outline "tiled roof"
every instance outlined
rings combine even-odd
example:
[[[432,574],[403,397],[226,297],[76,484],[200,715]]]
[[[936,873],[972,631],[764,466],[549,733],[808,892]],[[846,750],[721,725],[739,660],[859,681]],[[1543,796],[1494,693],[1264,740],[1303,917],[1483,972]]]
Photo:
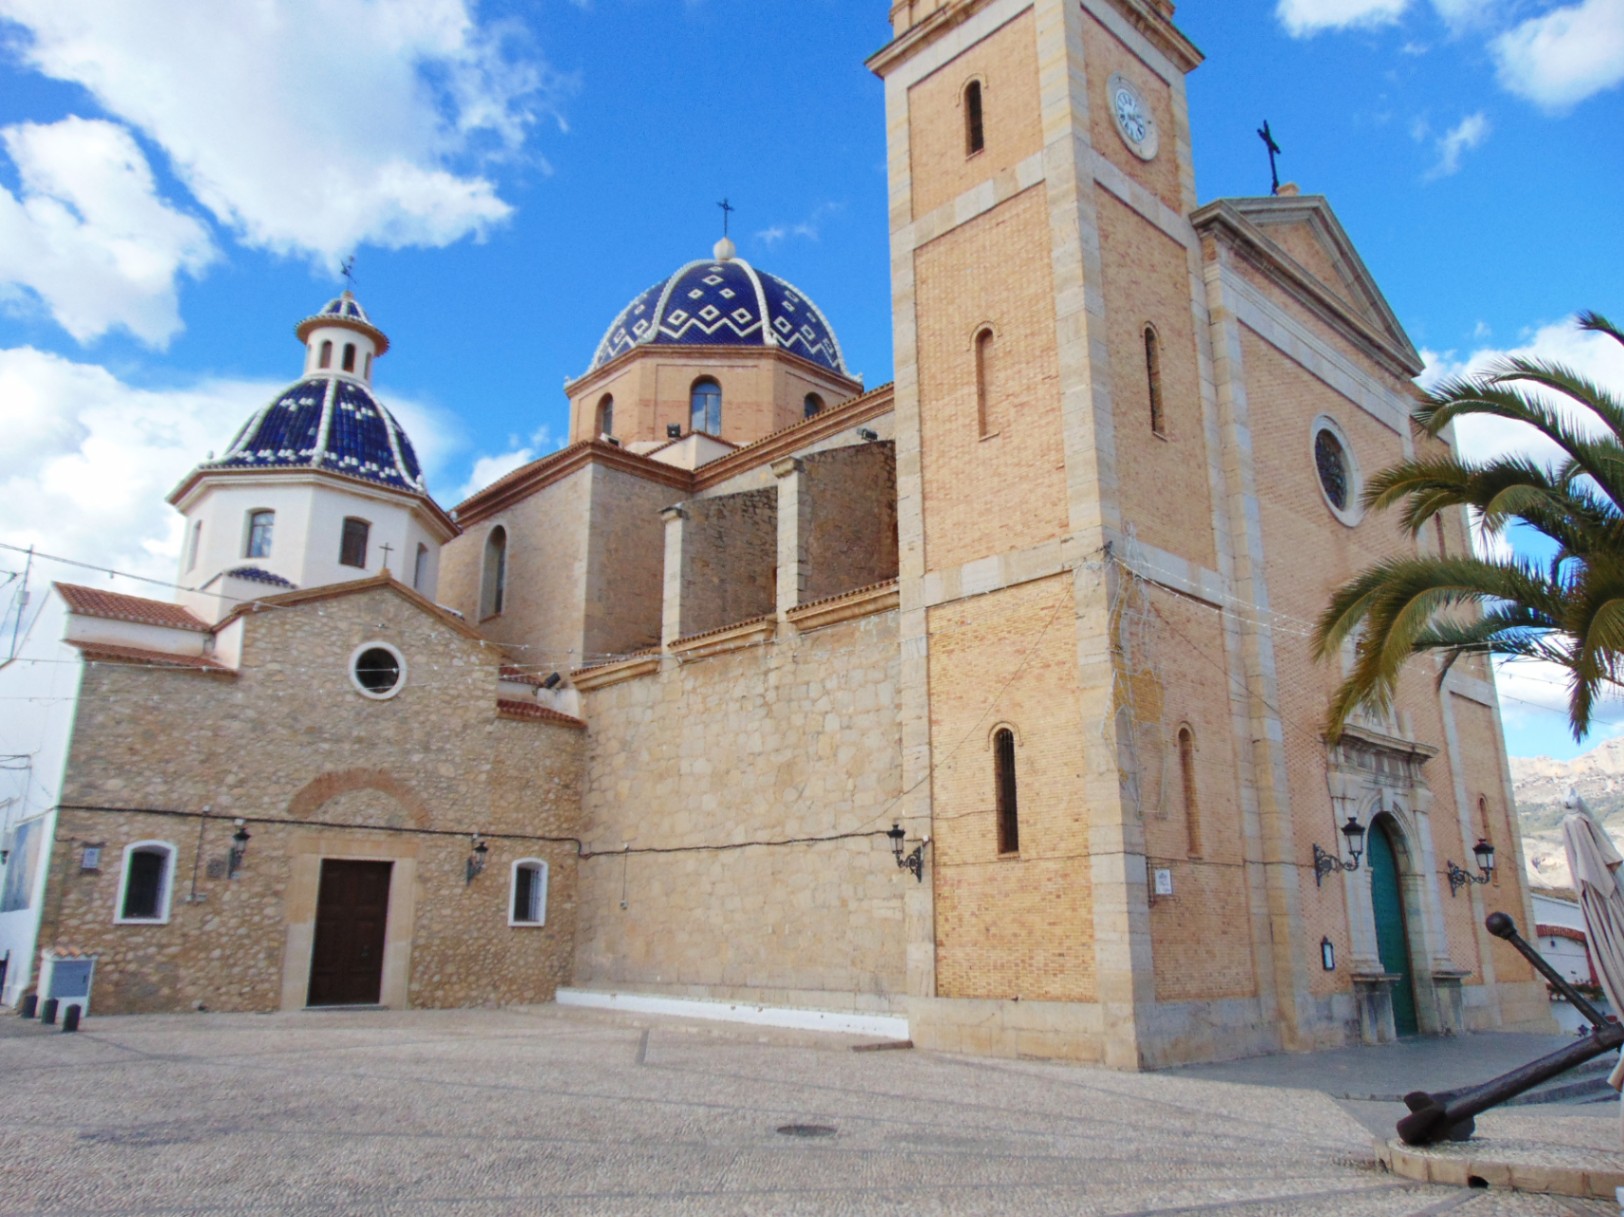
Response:
[[[235,671],[211,657],[198,655],[179,655],[142,648],[128,647],[96,642],[81,642],[69,640],[80,652],[83,659],[89,662],[101,662],[161,667],[194,669],[235,675]]]
[[[232,569],[226,572],[227,576],[263,583],[288,589],[292,589],[297,586],[282,576],[269,572],[257,567],[245,566]]]
[[[584,730],[587,724],[582,720],[555,710],[528,702],[499,698],[497,703],[499,716],[507,718],[549,722]]]
[[[210,627],[181,605],[59,582],[54,585],[72,612],[80,615],[208,633]]]
[[[523,683],[539,687],[543,684],[546,678],[535,672],[527,670],[516,665],[506,664],[500,667],[499,672],[500,679],[508,682]]]
[[[888,579],[850,589],[803,603],[794,607],[804,609],[833,603],[848,598],[856,599],[873,592],[898,586],[898,579],[893,577]]]

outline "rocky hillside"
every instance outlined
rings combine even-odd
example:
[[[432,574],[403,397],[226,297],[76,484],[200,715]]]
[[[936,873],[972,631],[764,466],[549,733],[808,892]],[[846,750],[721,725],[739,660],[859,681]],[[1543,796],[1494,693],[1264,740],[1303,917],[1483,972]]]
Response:
[[[1568,887],[1571,882],[1558,829],[1564,810],[1561,802],[1572,785],[1618,841],[1624,842],[1624,736],[1604,742],[1591,751],[1566,762],[1545,757],[1509,759],[1530,879],[1540,886]]]

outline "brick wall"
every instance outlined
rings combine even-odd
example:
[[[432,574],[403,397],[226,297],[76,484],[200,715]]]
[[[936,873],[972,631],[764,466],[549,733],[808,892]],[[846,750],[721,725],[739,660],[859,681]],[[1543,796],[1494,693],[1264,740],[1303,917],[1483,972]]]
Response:
[[[603,466],[591,469],[591,517],[555,519],[551,527],[585,533],[588,552],[583,646],[586,662],[659,644],[662,607],[662,576],[664,556],[664,524],[659,512],[680,498],[680,491]]]
[[[808,575],[803,599],[810,601],[897,577],[896,477],[894,444],[879,442],[831,449],[801,457],[810,501],[810,529],[804,543]]]
[[[777,556],[776,489],[745,492],[688,501],[684,506],[680,634],[687,636],[754,618],[774,611]]]

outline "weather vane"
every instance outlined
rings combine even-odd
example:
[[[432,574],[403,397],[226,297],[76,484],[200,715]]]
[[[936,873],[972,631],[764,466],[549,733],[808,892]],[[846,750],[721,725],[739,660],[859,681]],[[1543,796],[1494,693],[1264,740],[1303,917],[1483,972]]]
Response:
[[[352,290],[354,285],[354,277],[353,268],[355,259],[353,255],[341,261],[341,273],[346,282],[346,290]]]
[[[728,236],[729,219],[730,213],[735,209],[725,197],[718,205],[723,212],[724,218],[724,237]]]
[[[1268,121],[1265,120],[1262,127],[1257,131],[1257,135],[1264,141],[1269,154],[1272,180],[1271,193],[1275,195],[1279,195],[1280,185],[1276,164],[1276,156],[1282,152],[1272,136]]]

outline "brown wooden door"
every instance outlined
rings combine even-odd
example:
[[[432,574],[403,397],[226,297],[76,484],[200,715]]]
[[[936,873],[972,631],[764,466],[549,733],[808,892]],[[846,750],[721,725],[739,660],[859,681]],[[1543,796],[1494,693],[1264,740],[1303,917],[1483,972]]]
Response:
[[[321,868],[308,1000],[309,1006],[376,1004],[379,1000],[392,862],[323,860]]]

